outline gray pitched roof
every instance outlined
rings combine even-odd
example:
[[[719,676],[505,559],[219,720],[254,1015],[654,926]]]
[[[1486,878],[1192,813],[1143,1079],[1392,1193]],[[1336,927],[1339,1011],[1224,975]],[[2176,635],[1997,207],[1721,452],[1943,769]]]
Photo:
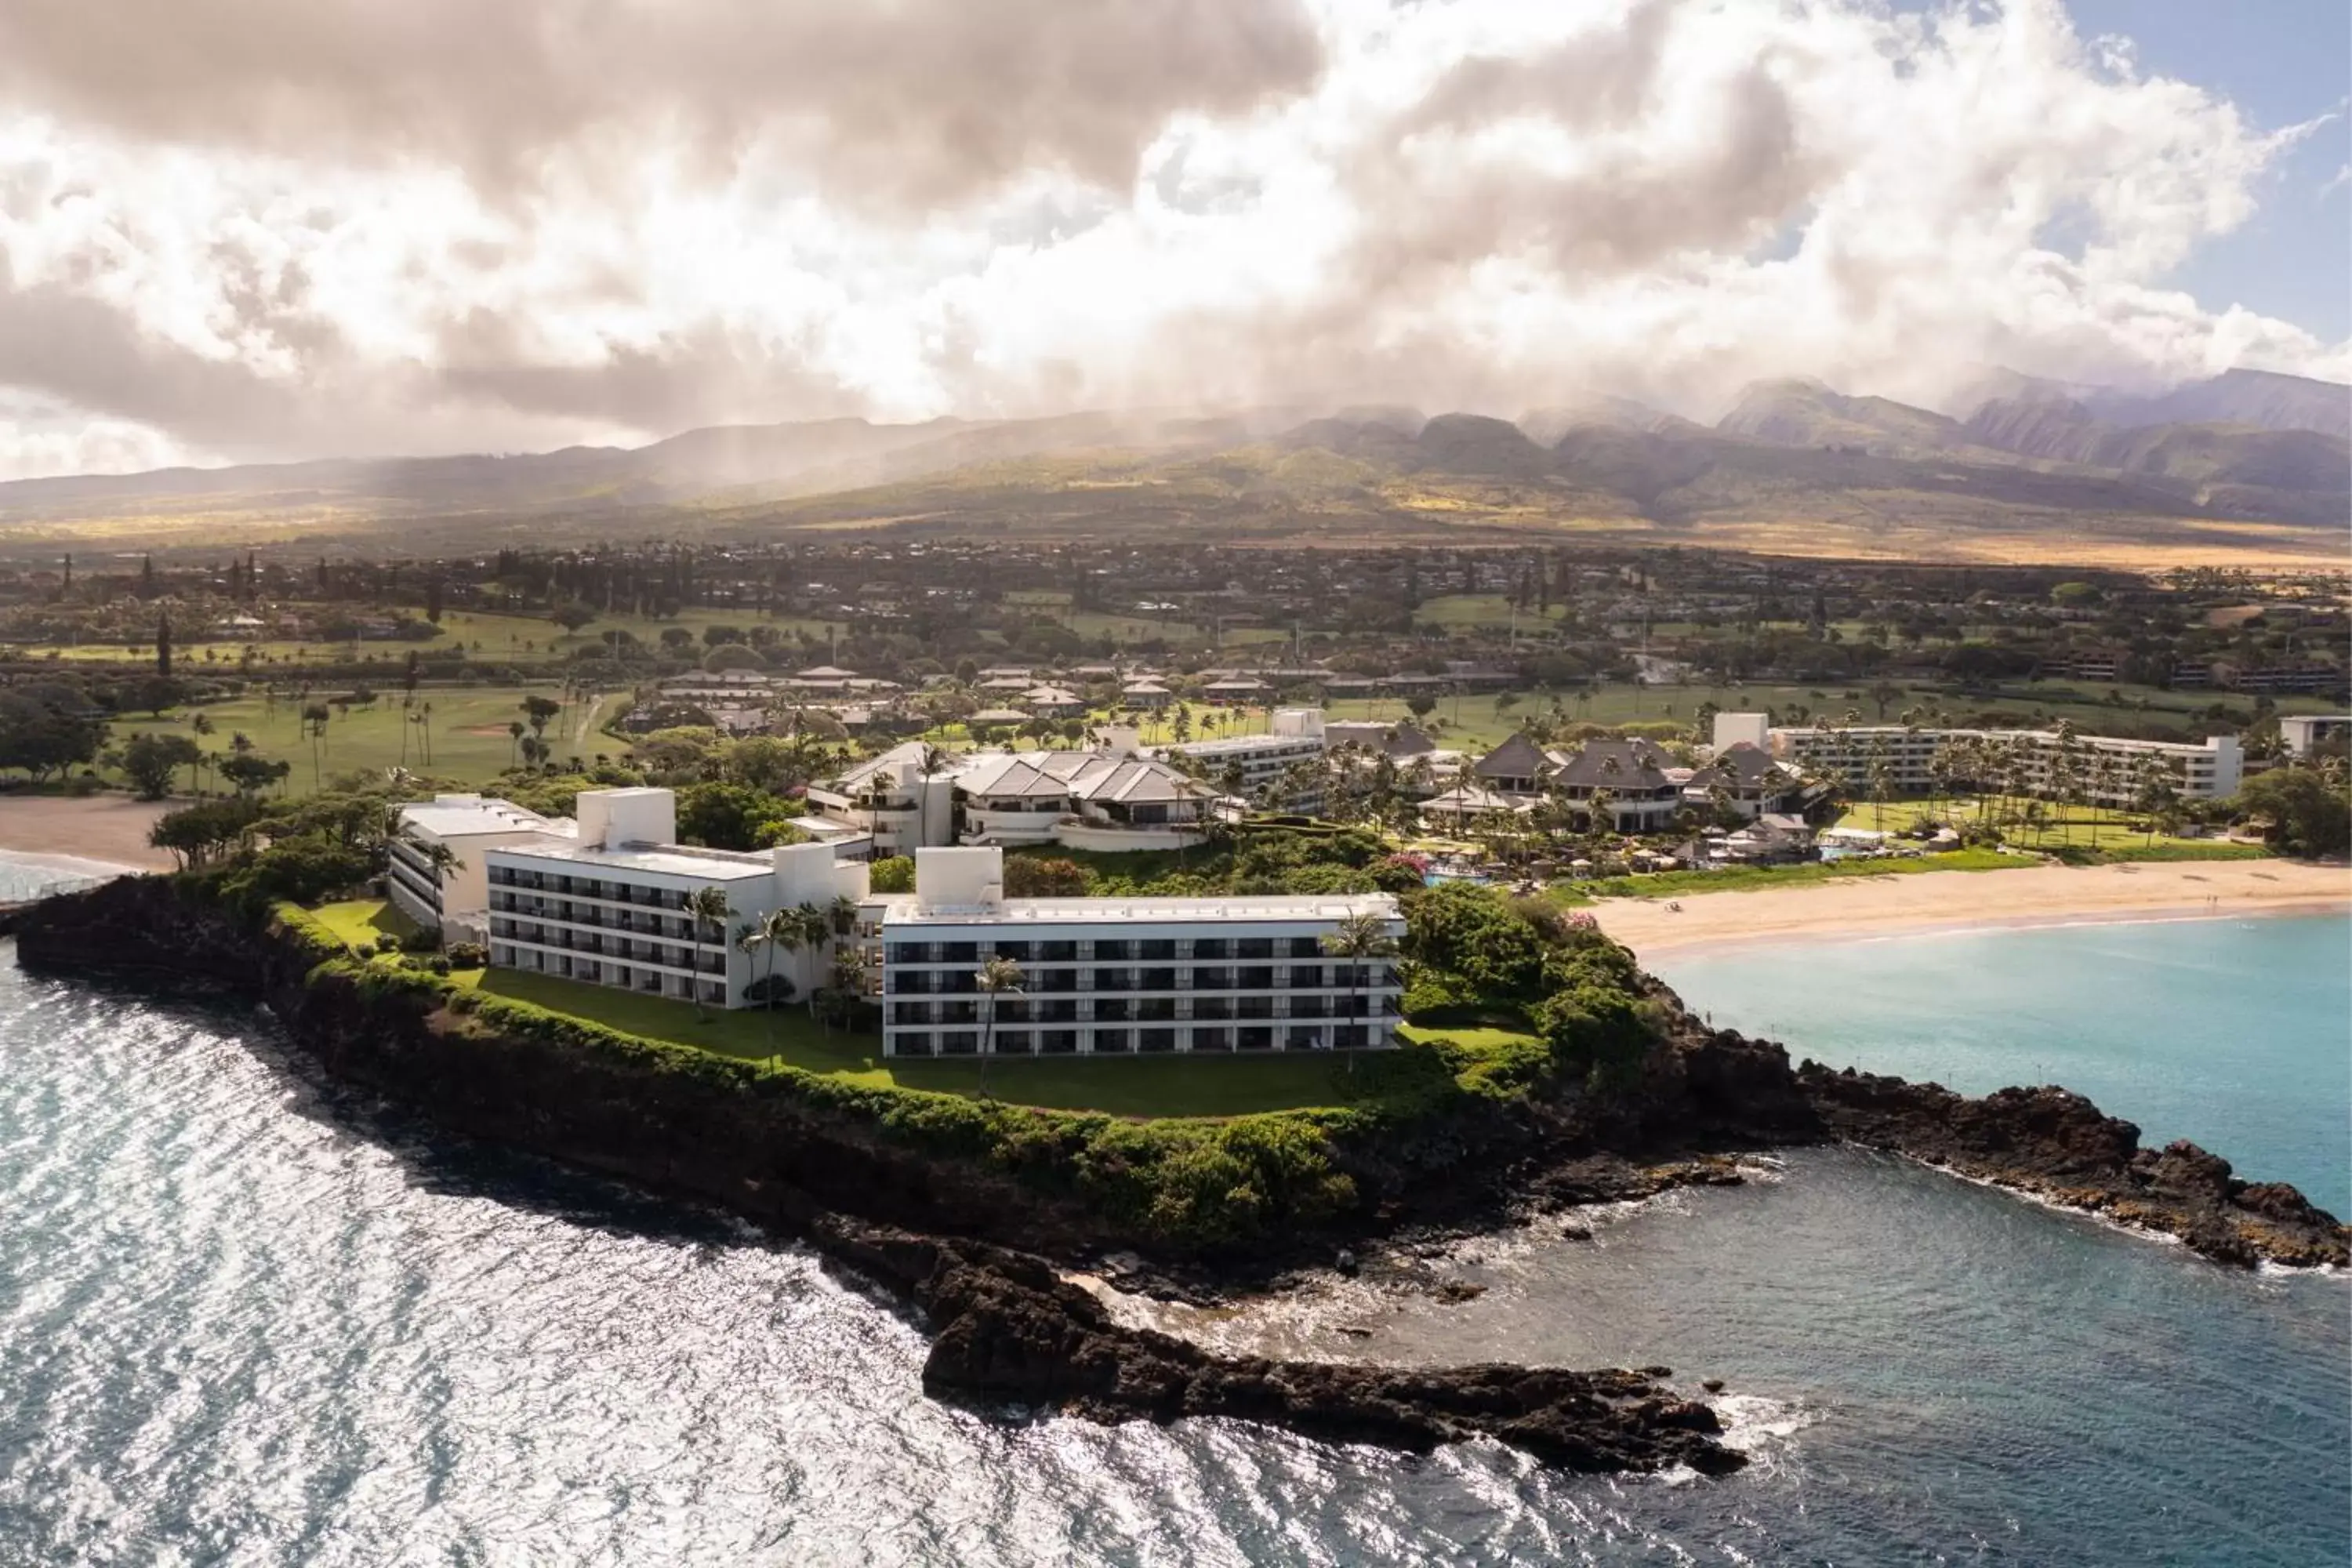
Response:
[[[1663,769],[1671,759],[1667,753],[1647,740],[1602,738],[1588,742],[1566,761],[1558,776],[1568,785],[1619,791],[1629,789],[1657,789],[1670,783]]]
[[[1515,733],[1478,761],[1472,771],[1481,779],[1538,777],[1548,770],[1548,761],[1541,750],[1524,733]]]

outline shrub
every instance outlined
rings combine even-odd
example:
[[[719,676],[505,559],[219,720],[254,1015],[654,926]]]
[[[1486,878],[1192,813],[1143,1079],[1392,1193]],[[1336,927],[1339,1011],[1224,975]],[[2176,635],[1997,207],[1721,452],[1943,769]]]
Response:
[[[479,969],[487,966],[488,956],[487,948],[484,944],[462,942],[451,944],[447,951],[446,955],[451,967],[458,969]]]
[[[1003,893],[1010,898],[1083,898],[1091,890],[1094,879],[1090,872],[1069,858],[1023,855],[1008,856],[1003,864]]]

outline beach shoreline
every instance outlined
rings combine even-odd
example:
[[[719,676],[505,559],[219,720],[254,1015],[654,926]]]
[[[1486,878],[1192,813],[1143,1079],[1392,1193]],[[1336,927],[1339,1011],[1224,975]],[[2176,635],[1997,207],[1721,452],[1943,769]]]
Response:
[[[175,867],[172,854],[149,845],[148,835],[157,818],[185,802],[173,801],[146,802],[113,794],[80,797],[29,795],[0,795],[0,851],[37,864],[58,859],[73,862],[96,862],[112,869],[170,870]]]
[[[2268,859],[2129,863],[2084,868],[2048,866],[1980,872],[1951,871],[1839,879],[1786,887],[1689,894],[1677,899],[1605,899],[1589,909],[1603,930],[1642,957],[1824,941],[1874,940],[2000,930],[2352,912],[2352,868]]]

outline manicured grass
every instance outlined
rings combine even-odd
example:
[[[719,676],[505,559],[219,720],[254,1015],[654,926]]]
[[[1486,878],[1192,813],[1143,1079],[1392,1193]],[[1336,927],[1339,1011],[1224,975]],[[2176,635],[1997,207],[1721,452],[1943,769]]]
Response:
[[[431,760],[426,761],[415,726],[406,725],[397,685],[380,686],[374,705],[336,709],[316,743],[301,733],[300,700],[251,696],[196,708],[168,710],[161,720],[140,716],[116,721],[114,734],[118,743],[142,732],[192,734],[188,721],[200,710],[215,728],[213,735],[196,738],[207,751],[225,752],[233,734],[245,733],[265,756],[294,763],[286,786],[289,795],[307,795],[338,773],[354,771],[379,773],[402,764],[414,773],[469,781],[487,781],[511,764],[514,747],[505,726],[524,717],[520,704],[526,693],[560,699],[559,689],[499,686],[419,689],[418,702],[430,702]],[[576,702],[547,728],[546,736],[559,759],[618,752],[621,746],[586,725],[590,705]]]
[[[2026,849],[2088,848],[2112,859],[2221,859],[2256,857],[2264,851],[2220,840],[2147,834],[2144,815],[2104,807],[2042,803],[2052,815],[2037,826],[2006,819],[2000,826],[2005,841]],[[1912,798],[1854,805],[1840,819],[1839,826],[1875,830],[1903,830],[1925,816],[1958,824],[1982,819],[1989,803],[1980,798],[1929,800]]]
[[[1452,1026],[1406,1024],[1400,1026],[1400,1037],[1410,1043],[1423,1044],[1441,1039],[1447,1040],[1474,1051],[1492,1050],[1517,1044],[1538,1044],[1539,1037],[1529,1033],[1491,1026]]]
[[[488,994],[524,1001],[631,1034],[753,1060],[777,1057],[789,1065],[870,1087],[894,1086],[973,1096],[982,1092],[982,1068],[976,1059],[895,1060],[883,1058],[878,1036],[828,1033],[801,1005],[711,1012],[698,1020],[692,1004],[543,975],[494,968],[457,973],[451,979]],[[1007,1103],[1132,1117],[1215,1117],[1337,1105],[1351,1099],[1345,1055],[1314,1054],[1240,1057],[1157,1056],[1114,1059],[1056,1058],[996,1058],[986,1068],[988,1094]]]
[[[1458,629],[1486,627],[1504,629],[1514,624],[1514,613],[1508,596],[1501,594],[1453,595],[1426,597],[1413,612],[1415,625]],[[1566,614],[1566,605],[1556,604],[1542,613],[1532,605],[1517,613],[1516,625],[1524,631],[1560,621]]]
[[[1716,871],[1677,871],[1624,876],[1560,885],[1553,891],[1595,897],[1658,898],[1801,885],[1853,878],[1918,874],[1936,871],[1994,871],[2045,863],[2031,856],[2007,855],[1990,849],[1966,849],[1914,858],[1863,860],[1853,859],[1780,867],[1742,867]]]
[[[2159,837],[2153,845],[2111,840],[2102,844],[2097,852],[2101,859],[2112,862],[2148,862],[2260,859],[2272,858],[2273,852],[2265,846],[2215,839],[2168,839]]]
[[[414,921],[396,907],[383,900],[359,900],[320,905],[310,912],[347,944],[373,943],[386,937],[403,941],[417,930]]]

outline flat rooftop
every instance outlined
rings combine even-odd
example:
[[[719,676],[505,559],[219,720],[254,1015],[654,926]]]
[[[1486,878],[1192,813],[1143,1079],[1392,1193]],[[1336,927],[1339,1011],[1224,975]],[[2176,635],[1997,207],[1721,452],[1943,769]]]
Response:
[[[1326,743],[1322,736],[1306,735],[1257,734],[1194,741],[1171,744],[1166,749],[1188,755],[1210,755],[1276,746],[1302,744],[1321,748]]]
[[[610,868],[728,880],[758,879],[773,875],[773,861],[765,856],[681,846],[649,846],[601,848],[551,838],[545,841],[495,847],[488,853],[545,861],[562,861],[584,869]]]
[[[884,924],[966,925],[978,923],[1090,924],[1331,921],[1366,913],[1401,919],[1393,899],[1386,895],[1099,899],[1013,899],[990,906],[949,907],[928,911],[919,909],[916,895],[899,894],[866,901],[885,906]]]
[[[401,811],[402,826],[417,827],[442,838],[477,835],[534,830],[559,833],[571,831],[570,819],[547,819],[509,802],[485,802],[478,804],[419,804],[404,806]]]

